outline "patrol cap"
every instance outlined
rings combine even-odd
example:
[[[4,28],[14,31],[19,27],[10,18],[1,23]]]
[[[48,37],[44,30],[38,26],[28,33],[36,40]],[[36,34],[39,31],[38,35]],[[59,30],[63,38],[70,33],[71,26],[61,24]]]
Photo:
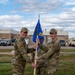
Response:
[[[21,30],[21,32],[28,32],[28,29],[25,27],[24,26]]]
[[[53,28],[50,30],[50,34],[57,34],[57,30]]]

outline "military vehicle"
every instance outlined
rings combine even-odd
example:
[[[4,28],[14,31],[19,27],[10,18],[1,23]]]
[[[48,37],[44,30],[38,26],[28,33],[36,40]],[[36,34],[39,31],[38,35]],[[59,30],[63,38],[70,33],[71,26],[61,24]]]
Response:
[[[70,39],[68,42],[70,47],[71,46],[75,46],[75,38]]]

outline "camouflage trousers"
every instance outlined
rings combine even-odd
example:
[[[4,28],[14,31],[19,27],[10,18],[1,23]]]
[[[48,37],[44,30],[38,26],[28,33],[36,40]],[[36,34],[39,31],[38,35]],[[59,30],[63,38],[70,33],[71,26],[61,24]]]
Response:
[[[46,75],[46,67],[42,66],[38,66],[36,69],[36,75]]]
[[[27,62],[23,60],[19,61],[16,60],[15,62],[12,62],[13,66],[13,75],[24,75],[24,71],[26,63]]]
[[[48,66],[47,70],[48,74],[49,75],[58,75],[56,74],[57,70],[57,67],[53,66]]]

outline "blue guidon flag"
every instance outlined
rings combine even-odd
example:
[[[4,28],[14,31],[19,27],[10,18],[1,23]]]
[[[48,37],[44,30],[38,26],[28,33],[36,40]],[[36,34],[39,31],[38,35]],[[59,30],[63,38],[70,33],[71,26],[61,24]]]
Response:
[[[44,38],[43,33],[40,22],[40,20],[39,18],[35,28],[32,40],[34,40],[32,41],[36,43],[36,41],[37,35],[40,42],[41,45],[44,41]]]

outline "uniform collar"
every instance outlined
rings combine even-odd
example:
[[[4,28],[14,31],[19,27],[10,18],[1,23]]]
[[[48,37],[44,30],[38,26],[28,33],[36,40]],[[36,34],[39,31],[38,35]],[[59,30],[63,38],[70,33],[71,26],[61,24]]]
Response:
[[[20,37],[21,41],[22,40],[26,39],[24,37]]]
[[[53,41],[52,39],[52,43],[54,43],[57,39],[56,37]]]

